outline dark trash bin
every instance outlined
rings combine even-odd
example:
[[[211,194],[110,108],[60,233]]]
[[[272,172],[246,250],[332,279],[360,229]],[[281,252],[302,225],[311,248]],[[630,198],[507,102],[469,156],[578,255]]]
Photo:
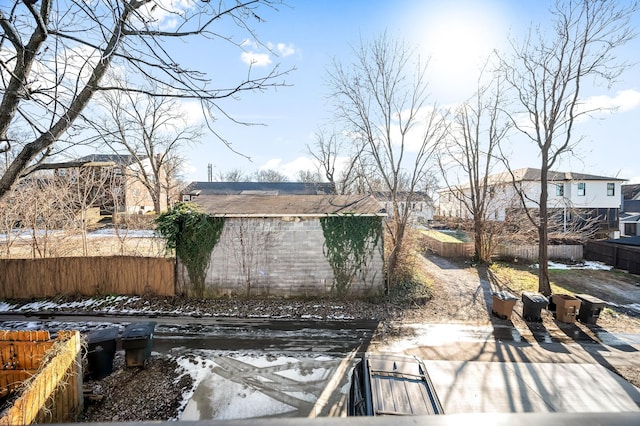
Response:
[[[601,311],[607,306],[607,302],[604,301],[596,297],[586,294],[577,294],[574,296],[582,302],[580,308],[578,315],[578,320],[583,323],[588,324],[596,324],[598,318]]]
[[[118,327],[111,327],[109,328],[92,331],[87,334],[87,355],[88,369],[87,376],[92,379],[97,380],[105,377],[111,374],[113,370],[113,362],[116,349],[116,341],[118,337]]]
[[[125,351],[125,362],[127,367],[144,367],[146,360],[150,357],[153,344],[153,334],[156,322],[132,323],[125,327],[122,337],[122,347]]]
[[[492,293],[492,313],[502,319],[510,320],[512,314],[513,308],[517,301],[517,297],[509,292],[504,290],[502,291]]]
[[[522,292],[523,312],[523,317],[525,321],[542,322],[541,310],[547,306],[549,302],[547,298],[540,293],[528,292]]]

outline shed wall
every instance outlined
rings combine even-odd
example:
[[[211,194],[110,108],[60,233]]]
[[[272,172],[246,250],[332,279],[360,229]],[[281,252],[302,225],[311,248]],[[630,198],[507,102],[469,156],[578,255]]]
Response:
[[[226,218],[223,230],[220,240],[212,252],[211,261],[205,281],[205,295],[210,296],[223,296],[227,295],[296,297],[313,296],[326,296],[333,293],[333,271],[329,262],[323,253],[324,237],[319,218]],[[349,295],[361,295],[380,291],[384,288],[383,267],[383,245],[380,241],[374,251],[374,255],[369,264],[365,278],[357,278],[351,285]],[[179,286],[183,288],[189,274],[182,270],[178,274]]]

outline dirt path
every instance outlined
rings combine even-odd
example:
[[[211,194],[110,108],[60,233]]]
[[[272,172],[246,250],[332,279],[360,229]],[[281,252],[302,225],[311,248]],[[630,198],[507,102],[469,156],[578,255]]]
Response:
[[[486,276],[473,267],[458,263],[454,263],[446,259],[432,255],[421,258],[423,270],[434,279],[433,298],[420,312],[414,312],[414,319],[424,323],[442,323],[461,322],[479,325],[487,325],[491,323],[490,311],[492,296],[492,290],[491,285]],[[411,315],[407,315],[407,320],[412,320]]]

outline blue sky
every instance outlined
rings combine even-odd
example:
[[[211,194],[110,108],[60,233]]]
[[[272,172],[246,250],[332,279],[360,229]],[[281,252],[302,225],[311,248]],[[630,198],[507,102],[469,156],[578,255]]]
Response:
[[[429,71],[432,102],[442,105],[456,105],[473,94],[479,64],[493,48],[504,49],[508,35],[517,37],[539,22],[547,21],[549,1],[465,0],[422,0],[378,1],[374,0],[322,1],[291,0],[278,12],[268,11],[261,16],[266,21],[253,26],[261,42],[272,47],[272,53],[263,47],[246,44],[244,51],[220,42],[184,49],[184,58],[226,84],[246,75],[248,57],[258,61],[254,66],[255,73],[263,72],[278,63],[282,69],[295,68],[285,79],[291,86],[261,93],[245,94],[238,100],[222,101],[220,106],[237,119],[263,125],[243,126],[222,119],[215,123],[216,130],[232,144],[233,148],[251,159],[233,153],[211,135],[204,136],[200,142],[183,151],[189,162],[185,175],[187,181],[207,179],[207,164],[213,164],[214,176],[234,168],[251,173],[262,168],[277,169],[293,178],[297,170],[313,168],[305,145],[314,143],[314,134],[320,127],[329,125],[332,117],[325,80],[333,58],[345,63],[352,61],[351,48],[360,44],[360,40],[372,40],[384,32],[413,46],[423,55],[431,58]],[[611,87],[584,87],[584,97],[594,97],[604,104],[619,106],[617,112],[601,114],[595,119],[580,123],[577,130],[585,136],[574,156],[569,156],[555,169],[624,178],[640,184],[638,136],[640,132],[640,66],[636,66],[624,74],[620,82]],[[512,162],[515,167],[539,167],[535,151],[517,147]],[[639,59],[640,39],[636,38],[619,51],[619,56],[633,62]],[[635,16],[634,26],[640,31],[640,16]]]

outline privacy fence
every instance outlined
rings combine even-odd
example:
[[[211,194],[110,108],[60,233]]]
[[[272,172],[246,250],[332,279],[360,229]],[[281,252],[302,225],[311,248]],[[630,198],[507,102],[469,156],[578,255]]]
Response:
[[[114,294],[123,295],[138,295],[149,294],[161,296],[175,296],[175,260],[170,258],[161,258],[122,256],[113,257],[71,257],[32,259],[0,259],[0,298],[9,299],[48,297],[59,295],[78,295],[89,296]]]
[[[471,258],[474,254],[475,247],[473,242],[466,242],[442,241],[425,234],[420,237],[424,247],[434,252],[440,256],[448,258]],[[534,261],[538,259],[539,249],[537,245],[500,244],[495,251],[495,256],[505,258],[516,258],[525,260]],[[583,260],[583,245],[550,245],[548,248],[548,259]]]
[[[469,258],[473,256],[474,252],[474,243],[466,242],[443,241],[428,235],[424,234],[419,237],[423,247],[434,252],[438,255],[447,258]]]
[[[585,258],[588,260],[601,261],[615,268],[627,271],[634,274],[640,274],[640,247],[630,246],[619,244],[596,241],[586,243],[585,252]]]
[[[515,258],[533,261],[537,261],[539,256],[539,249],[538,245],[524,245],[507,244],[503,245],[499,245],[495,253],[498,257],[507,258]],[[548,251],[548,258],[552,260],[579,260],[583,259],[584,250],[582,245],[550,245],[547,247]]]

